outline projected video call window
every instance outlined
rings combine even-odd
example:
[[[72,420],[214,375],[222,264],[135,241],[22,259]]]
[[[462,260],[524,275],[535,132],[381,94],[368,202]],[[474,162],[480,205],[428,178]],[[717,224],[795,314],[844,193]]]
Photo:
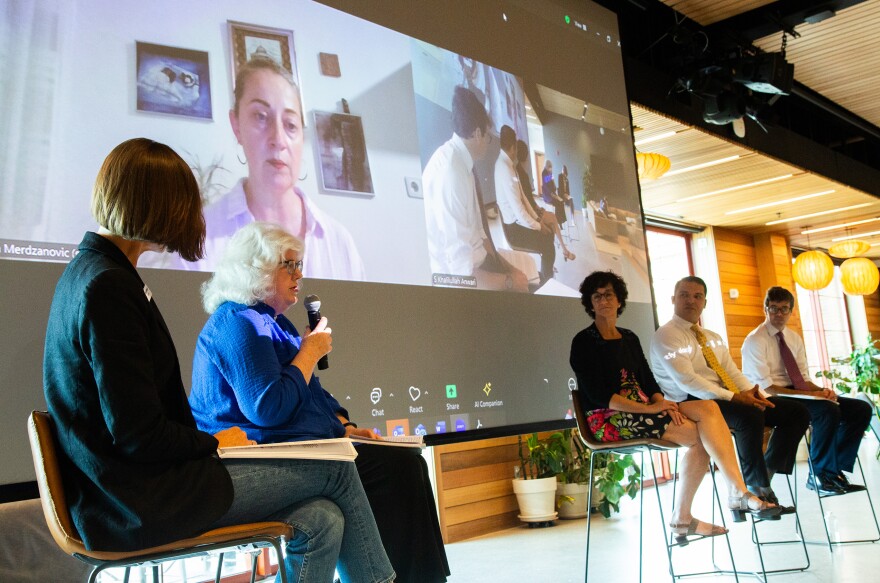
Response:
[[[581,117],[593,107],[587,95],[574,99],[509,72],[307,1],[248,3],[246,22],[238,10],[223,23],[213,11],[197,19],[157,19],[158,7],[133,18],[112,18],[119,3],[81,2],[54,4],[70,42],[59,52],[38,32],[16,31],[36,62],[30,68],[7,65],[12,97],[3,103],[8,154],[0,159],[3,211],[0,218],[3,258],[69,261],[84,230],[97,228],[88,212],[91,183],[102,156],[120,139],[142,134],[172,145],[192,165],[202,188],[208,229],[207,256],[194,264],[166,254],[144,257],[143,266],[211,271],[232,233],[257,218],[279,223],[306,241],[305,277],[312,278],[518,291],[574,296],[580,275],[589,269],[641,261],[645,250],[631,164],[629,120],[623,113]],[[271,135],[253,136],[252,112],[235,111],[232,76],[248,58],[271,58],[287,71],[288,84],[279,84],[268,75],[252,76],[244,89],[250,99],[262,94],[301,117],[301,137],[274,151],[267,150]],[[453,96],[457,87],[467,90],[486,118],[485,151],[441,162],[443,145],[454,151]],[[499,200],[496,169],[503,154],[499,139],[505,125],[528,149],[522,167],[529,178]],[[76,68],[101,70],[101,84],[83,83]],[[77,42],[99,27],[110,32],[91,43]],[[527,117],[534,99],[545,113],[542,120]],[[581,266],[576,276],[565,273],[569,259]],[[539,221],[544,212],[556,216],[554,227]],[[22,127],[22,119],[38,118],[35,127]],[[525,243],[510,232],[513,227],[526,234]],[[34,103],[24,97],[38,92],[43,98]],[[572,117],[564,101],[576,103]]]

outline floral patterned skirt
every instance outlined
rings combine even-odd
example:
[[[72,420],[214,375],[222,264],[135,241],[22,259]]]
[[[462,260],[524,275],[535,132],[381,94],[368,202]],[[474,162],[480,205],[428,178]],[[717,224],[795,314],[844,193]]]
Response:
[[[630,439],[644,438],[661,439],[672,419],[667,414],[651,414],[631,413],[608,409],[595,409],[587,412],[586,416],[589,429],[597,440],[604,442],[612,442]],[[622,370],[622,387],[618,394],[626,399],[648,404],[649,400],[634,377]]]
[[[595,409],[587,413],[587,421],[590,429],[597,440],[604,442],[620,441],[629,439],[644,438],[660,439],[671,421],[669,415],[653,414],[643,414],[623,412],[609,409]]]

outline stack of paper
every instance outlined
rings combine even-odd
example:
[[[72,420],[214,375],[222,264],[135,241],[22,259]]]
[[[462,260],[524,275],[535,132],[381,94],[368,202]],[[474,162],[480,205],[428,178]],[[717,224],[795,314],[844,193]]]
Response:
[[[218,448],[219,456],[224,459],[237,458],[279,458],[302,459],[317,459],[353,462],[357,455],[350,439],[346,438],[338,438],[334,439],[327,439],[232,447]]]
[[[348,438],[356,444],[361,443],[376,445],[416,448],[425,448],[423,436],[419,435],[413,436],[394,436],[384,437],[377,439],[353,435]]]

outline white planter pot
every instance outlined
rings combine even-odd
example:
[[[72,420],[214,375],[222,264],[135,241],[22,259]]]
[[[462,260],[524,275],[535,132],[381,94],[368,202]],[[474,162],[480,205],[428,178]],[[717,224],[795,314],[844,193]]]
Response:
[[[556,486],[557,482],[555,477],[529,480],[519,479],[512,480],[514,493],[516,494],[520,512],[519,518],[525,522],[544,522],[554,520],[558,517],[555,510],[556,492]]]
[[[562,519],[570,519],[587,517],[587,508],[588,488],[587,484],[558,483],[556,492],[557,496],[558,515]],[[594,503],[596,503],[596,496],[594,491]]]

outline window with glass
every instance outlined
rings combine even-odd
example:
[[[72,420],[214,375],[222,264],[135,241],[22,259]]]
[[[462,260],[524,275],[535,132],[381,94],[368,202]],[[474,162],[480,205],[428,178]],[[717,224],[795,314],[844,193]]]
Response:
[[[830,370],[834,365],[834,359],[847,357],[852,349],[852,338],[846,299],[841,284],[839,267],[835,266],[833,280],[827,287],[817,291],[809,291],[796,284],[796,289],[804,341],[806,348],[810,379],[817,383],[815,374],[821,370]]]
[[[683,277],[693,274],[693,265],[690,250],[690,234],[656,227],[648,227],[646,231],[647,245],[655,304],[655,310],[659,324],[669,321],[673,315],[673,307],[671,301],[675,283]]]

